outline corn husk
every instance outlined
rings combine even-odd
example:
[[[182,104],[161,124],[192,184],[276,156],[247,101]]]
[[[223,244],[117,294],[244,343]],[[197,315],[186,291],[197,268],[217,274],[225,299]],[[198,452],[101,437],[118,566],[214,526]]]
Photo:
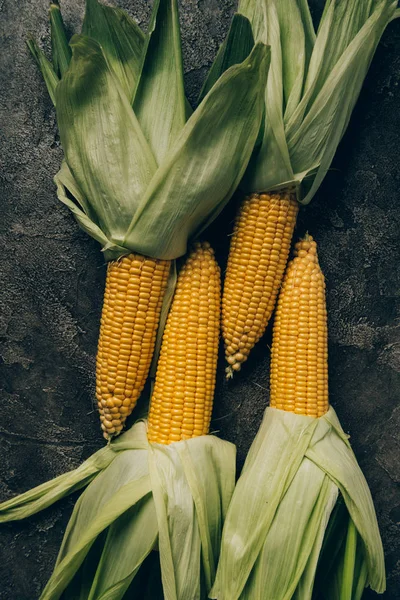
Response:
[[[237,13],[233,17],[227,36],[219,49],[201,90],[198,99],[199,104],[224,72],[233,65],[243,62],[250,54],[254,46],[254,39],[250,22],[247,18]]]
[[[234,487],[235,479],[235,446],[210,435],[198,437],[166,446],[148,443],[146,421],[139,421],[129,430],[91,457],[77,469],[0,505],[0,522],[25,518],[47,507],[60,498],[82,487],[87,486],[77,502],[67,528],[53,574],[41,596],[42,600],[54,600],[63,597],[84,598],[88,600],[116,600],[123,597],[147,556],[154,548],[159,551],[164,599],[169,600],[181,600],[205,598],[213,583],[218,558],[222,525]]]
[[[209,597],[221,600],[267,600],[312,599],[315,579],[325,592],[331,589],[331,597],[353,600],[367,584],[381,594],[386,587],[383,550],[370,491],[333,408],[324,416],[316,419],[271,408],[267,408],[259,431],[252,445],[232,499],[224,526],[220,558],[215,584]],[[336,508],[339,496],[343,501],[340,515]],[[335,595],[334,589],[343,591],[342,595]]]
[[[246,192],[261,192],[293,185],[297,187],[299,200],[306,204],[312,199],[329,168],[337,147],[345,131],[377,45],[388,23],[399,15],[396,0],[349,0],[345,2],[327,0],[317,34],[314,30],[307,0],[240,0],[239,12],[247,17],[252,24],[255,40],[270,44],[272,51],[271,68],[265,95],[266,118],[263,127],[263,136],[256,155],[250,164],[243,186]]]
[[[96,0],[87,0],[82,34],[71,39],[72,59],[65,52],[65,32],[59,18],[52,28],[54,53],[53,68],[34,43],[30,46],[40,67],[55,105],[65,160],[55,179],[59,199],[70,208],[81,227],[101,243],[107,261],[133,251],[160,259],[174,259],[186,253],[188,239],[197,235],[217,216],[232,195],[243,175],[251,156],[263,115],[263,98],[269,63],[269,51],[263,43],[257,44],[243,63],[230,67],[215,84],[210,78],[207,95],[192,115],[185,98],[184,89],[177,0],[160,0],[154,3],[149,32],[145,36],[135,23],[118,9],[104,6]]]

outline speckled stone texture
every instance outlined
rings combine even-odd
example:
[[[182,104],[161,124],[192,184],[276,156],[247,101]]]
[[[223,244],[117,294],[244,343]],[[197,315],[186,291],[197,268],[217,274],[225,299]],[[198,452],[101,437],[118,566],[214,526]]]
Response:
[[[79,230],[68,210],[57,201],[52,179],[62,159],[53,107],[24,43],[29,33],[34,33],[48,50],[47,0],[0,0],[0,50],[1,238],[0,330],[1,378],[0,457],[0,499],[6,499],[77,466],[103,444],[94,404],[94,365],[105,272],[104,264],[96,243]],[[329,319],[331,400],[351,440],[374,497],[385,549],[388,578],[387,600],[400,599],[400,518],[399,393],[400,386],[399,283],[400,243],[399,149],[400,143],[400,22],[390,24],[381,42],[346,135],[339,148],[334,165],[313,203],[300,213],[297,234],[309,230],[320,244],[320,260],[327,279]],[[36,600],[50,574],[76,495],[24,522],[0,527],[0,600]],[[239,467],[243,462],[268,401],[269,331],[233,382],[224,383],[224,363],[220,362],[213,429],[237,444]],[[234,9],[232,0],[185,0],[181,8],[187,91],[193,101],[227,28]],[[213,228],[210,238],[224,267],[234,209],[234,201]],[[69,32],[78,32],[84,0],[64,0],[63,9]],[[143,0],[119,2],[145,26],[151,7]],[[318,16],[323,0],[312,0],[313,15]],[[377,597],[368,591],[364,598]]]

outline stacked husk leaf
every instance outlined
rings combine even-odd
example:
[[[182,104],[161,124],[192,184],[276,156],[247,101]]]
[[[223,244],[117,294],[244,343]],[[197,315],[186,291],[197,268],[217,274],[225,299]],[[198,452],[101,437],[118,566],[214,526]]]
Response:
[[[56,113],[65,159],[55,179],[60,200],[69,207],[81,227],[100,243],[108,261],[133,252],[160,259],[174,259],[186,253],[187,243],[215,218],[233,193],[244,172],[251,155],[263,116],[263,96],[269,64],[269,49],[262,43],[256,45],[242,64],[224,63],[224,69],[233,64],[212,86],[193,115],[184,95],[178,14],[175,0],[155,1],[149,31],[146,36],[123,11],[88,0],[81,36],[76,34],[68,44],[58,4],[50,8],[53,59],[51,64],[32,39],[28,44],[43,74]],[[159,549],[163,595],[168,600],[196,600],[206,596],[214,580],[222,523],[233,491],[235,474],[235,447],[210,435],[164,446],[147,442],[145,421],[141,421],[86,461],[81,467],[0,505],[0,522],[29,517],[73,491],[88,486],[77,502],[52,575],[41,597],[45,599],[68,598],[115,600],[123,597],[151,550]]]
[[[71,38],[72,59],[66,39],[58,7],[51,8],[53,67],[33,41],[28,43],[40,67],[55,107],[65,159],[55,179],[60,200],[70,208],[81,227],[101,244],[107,261],[132,251],[158,259],[175,259],[186,252],[188,238],[195,236],[217,216],[232,195],[243,175],[253,150],[263,114],[263,94],[268,71],[269,51],[262,43],[256,45],[247,60],[233,66],[216,82],[195,112],[186,120],[191,111],[184,94],[178,13],[175,0],[163,0],[154,3],[149,32],[146,36],[121,9],[102,5],[95,0],[88,0],[81,34]]]
[[[317,596],[320,586],[323,598],[334,598],[342,600],[359,600],[365,587],[369,585],[380,594],[385,590],[385,572],[382,545],[370,491],[332,406],[325,415],[317,419],[272,408],[266,409],[262,424],[250,450],[232,499],[224,526],[219,565],[215,584],[209,597],[221,600],[288,600],[292,598],[304,600]]]
[[[205,599],[214,579],[223,520],[234,488],[235,478],[235,446],[210,435],[175,443],[168,446],[148,443],[146,421],[138,421],[131,429],[92,456],[79,467],[18,497],[0,505],[0,522],[23,519],[44,509],[62,497],[87,485],[76,504],[65,534],[54,571],[41,596],[42,600],[53,600],[61,597],[100,600],[122,598],[151,550],[159,550],[164,598],[168,600]]]
[[[265,118],[260,142],[246,174],[243,187],[247,193],[264,192],[291,187],[296,187],[298,200],[304,204],[308,204],[318,189],[330,166],[337,147],[345,131],[378,43],[387,25],[400,14],[396,0],[349,0],[345,2],[327,0],[317,33],[315,33],[307,0],[240,0],[238,11],[250,20],[256,42],[263,41],[271,46],[271,66],[265,94]]]

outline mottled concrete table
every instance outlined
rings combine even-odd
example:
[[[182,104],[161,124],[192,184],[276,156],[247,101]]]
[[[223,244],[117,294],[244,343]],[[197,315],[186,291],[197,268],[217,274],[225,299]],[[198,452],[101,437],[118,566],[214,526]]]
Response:
[[[0,104],[1,116],[1,219],[0,352],[3,359],[0,428],[0,499],[7,498],[77,466],[103,444],[94,407],[94,365],[105,270],[97,244],[80,231],[66,208],[57,201],[52,180],[62,157],[53,110],[40,77],[25,47],[26,35],[35,32],[48,50],[47,0],[1,0],[1,46]],[[297,233],[309,230],[320,244],[320,259],[327,278],[329,320],[331,401],[337,411],[371,487],[382,532],[388,572],[387,600],[400,599],[400,495],[397,485],[400,480],[399,440],[400,338],[399,332],[400,194],[399,154],[400,140],[400,22],[389,26],[380,44],[347,133],[340,146],[333,168],[311,206],[301,211]],[[51,571],[76,495],[28,521],[1,527],[0,594],[1,600],[33,600],[38,597]],[[268,402],[269,332],[235,381],[225,384],[221,360],[212,428],[237,444],[240,468]],[[181,8],[187,91],[193,101],[227,28],[234,9],[232,0],[185,0]],[[224,266],[234,202],[212,230],[211,239]],[[63,0],[66,24],[70,32],[78,31],[84,0]],[[142,0],[119,2],[145,26],[151,7]],[[312,0],[312,7],[317,18],[323,1]]]

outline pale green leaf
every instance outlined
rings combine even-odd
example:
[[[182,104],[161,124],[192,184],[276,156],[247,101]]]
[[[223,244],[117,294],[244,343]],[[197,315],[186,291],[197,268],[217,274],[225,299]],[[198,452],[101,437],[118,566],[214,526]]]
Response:
[[[49,13],[50,17],[51,33],[52,59],[54,70],[58,75],[61,78],[69,66],[69,64],[71,57],[71,50],[69,46],[65,28],[61,13],[59,4],[57,2],[53,2],[50,6]]]
[[[108,503],[104,504],[101,509],[90,522],[83,521],[84,528],[78,526],[79,518],[79,509],[84,505],[85,494],[90,490],[90,486],[80,498],[77,503],[64,539],[63,545],[54,571],[41,596],[41,600],[57,600],[70,582],[82,563],[98,535],[116,520],[122,514],[137,502],[149,494],[151,489],[149,477],[144,476],[139,479],[130,482],[120,488],[111,497]],[[69,544],[68,533],[76,533],[79,529],[79,539],[75,540],[73,544]],[[86,513],[92,515],[89,508]]]
[[[345,434],[340,436],[334,433],[330,421],[335,421],[335,427],[341,427],[335,414],[331,408],[328,419],[324,420],[320,426],[320,439],[307,450],[307,457],[318,465],[332,480],[338,486],[346,504],[347,509],[364,543],[369,575],[369,585],[380,594],[385,590],[385,575],[384,558],[377,520],[370,492],[366,481],[359,467],[356,459],[349,445],[344,438]]]
[[[268,532],[262,549],[240,598],[247,598],[251,600],[290,600],[294,597],[298,600],[311,600],[315,572],[317,567],[318,557],[327,523],[338,496],[337,487],[317,467],[307,460],[303,460],[290,486],[280,503],[271,526]]]
[[[266,114],[263,139],[249,166],[244,179],[244,191],[249,192],[261,192],[296,185],[299,194],[299,187],[302,181],[307,178],[302,190],[304,204],[308,203],[316,192],[330,166],[334,154],[347,126],[364,79],[380,38],[386,26],[396,15],[396,2],[392,0],[351,0],[347,2],[327,1],[318,31],[315,37],[307,0],[240,0],[239,11],[251,20],[256,40],[261,40],[271,45],[272,52],[271,71],[268,81],[266,99]]]
[[[83,230],[100,243],[108,259],[117,258],[122,255],[128,253],[128,250],[112,243],[106,236],[100,228],[86,213],[78,204],[82,204],[85,200],[77,186],[76,183],[65,162],[61,169],[54,179],[57,186],[57,196],[60,201],[68,207]],[[75,203],[67,194],[67,190],[72,193],[76,201]]]
[[[305,36],[301,13],[299,9],[297,0],[282,0],[276,3],[279,25],[282,56],[283,92],[283,109],[285,122],[286,122],[301,98],[306,62]]]
[[[235,447],[213,436],[208,436],[202,440],[195,438],[191,444],[179,445],[176,448],[181,460],[183,468],[194,502],[202,548],[203,567],[206,589],[210,590],[215,577],[215,571],[219,556],[222,527],[235,485],[235,467],[236,451]]]
[[[159,547],[164,595],[166,600],[182,600],[189,597],[195,600],[200,600],[200,584],[201,544],[193,499],[184,473],[180,467],[174,443],[164,451],[161,445],[150,453],[149,460],[153,496],[156,509],[159,532]]]
[[[159,547],[165,600],[199,600],[201,592],[201,579],[205,578],[205,588],[209,591],[219,551],[222,522],[234,488],[235,472],[235,449],[233,445],[209,435],[165,446],[153,443],[149,464],[159,527]]]
[[[315,49],[316,53],[320,54],[320,65],[314,81],[309,81],[307,86],[312,86],[313,90],[313,94],[309,100],[312,103],[325,83],[330,73],[344,52],[363,26],[371,14],[371,6],[380,4],[375,0],[348,0],[345,2],[337,2],[337,0],[328,0],[325,5],[324,12],[322,16],[319,29],[323,32],[328,28],[329,33],[322,48],[319,48],[318,41],[320,31],[318,31],[317,42]]]
[[[131,223],[124,240],[123,245],[143,254],[160,258],[171,259],[183,255],[186,251],[188,238],[196,234],[216,217],[234,192],[243,175],[255,143],[263,114],[263,93],[268,70],[269,50],[259,43],[254,49],[249,58],[240,65],[233,66],[223,75],[190,118],[168,156],[153,178]]]
[[[142,62],[146,36],[135,22],[120,8],[105,5],[95,0],[86,0],[86,10],[82,29],[82,33],[96,40],[101,46],[111,68],[119,80],[121,85],[131,102],[132,102],[138,81]]]
[[[105,544],[87,600],[117,600],[122,599],[131,582],[145,559],[154,547],[157,541],[158,529],[154,502],[144,498],[122,515],[109,527]]]
[[[24,519],[48,507],[65,496],[85,486],[103,469],[114,459],[115,455],[111,449],[108,447],[100,450],[94,454],[88,459],[78,468],[55,478],[7,501],[0,504],[0,523],[16,520]]]
[[[54,70],[50,62],[46,57],[42,50],[38,46],[35,40],[32,38],[27,41],[28,47],[40,70],[48,91],[51,100],[54,106],[56,102],[55,95],[55,91],[59,80],[57,75]]]
[[[210,597],[222,600],[237,600],[245,586],[254,565],[262,549],[276,512],[283,497],[290,486],[299,468],[317,425],[317,421],[301,417],[294,420],[290,414],[272,409],[266,411],[262,425],[250,449],[240,478],[236,486],[224,526],[221,547],[221,553],[216,580]]]
[[[153,12],[143,64],[133,106],[143,132],[158,164],[162,162],[186,122],[186,103],[184,89],[179,20],[177,0],[156,0],[153,5]]]
[[[199,96],[198,103],[203,99],[220,77],[229,67],[242,62],[248,57],[254,45],[254,40],[250,22],[247,18],[240,14],[236,13],[233,18],[229,31],[225,40],[219,49],[215,59],[209,71]]]
[[[0,505],[0,522],[4,522],[26,518],[46,508],[65,496],[85,486],[114,460],[117,454],[125,450],[141,450],[149,448],[146,433],[146,428],[143,422],[138,422],[135,426],[114,440],[111,444],[95,453],[78,468],[53,479],[7,501]]]
[[[316,38],[316,36],[310,11],[309,6],[307,0],[297,0],[297,2],[300,12],[303,24],[305,40],[306,66],[308,66],[313,50]]]
[[[311,189],[304,198],[303,202],[308,203],[316,192],[330,166],[337,147],[347,127],[353,109],[358,97],[367,71],[381,36],[393,12],[394,4],[384,2],[374,12],[350,44],[333,69],[324,85],[300,126],[295,130],[288,131],[287,134],[292,163],[295,173],[304,173],[308,169],[318,169]]]
[[[333,581],[338,581],[343,590],[359,588],[365,582],[378,592],[383,592],[385,585],[383,552],[373,504],[368,487],[334,411],[332,407],[324,417],[314,419],[274,409],[267,409],[260,429],[252,446],[234,493],[225,522],[221,546],[221,555],[216,578],[210,597],[222,600],[288,600],[310,600],[319,556],[325,553],[324,534],[331,536],[332,522],[327,526],[339,489],[362,542],[368,571],[365,577],[362,554],[354,560],[350,552],[344,551],[342,568],[336,560],[330,574]]]
[[[73,36],[71,43],[73,55],[69,68],[57,87],[56,94],[58,124],[66,161],[76,183],[89,204],[100,228],[111,243],[119,245],[125,234],[126,228],[142,198],[150,180],[156,169],[155,161],[129,103],[115,76],[108,67],[100,47],[95,41],[84,36]]]
[[[267,0],[263,3],[252,0],[246,0],[239,3],[239,12],[248,17],[252,25],[255,39],[263,41],[271,46],[271,65],[265,92],[265,114],[263,138],[260,149],[253,157],[245,177],[244,186],[245,191],[268,190],[278,182],[293,182],[293,174],[285,135],[283,114],[284,98],[284,91],[282,44],[277,6],[275,0]]]

